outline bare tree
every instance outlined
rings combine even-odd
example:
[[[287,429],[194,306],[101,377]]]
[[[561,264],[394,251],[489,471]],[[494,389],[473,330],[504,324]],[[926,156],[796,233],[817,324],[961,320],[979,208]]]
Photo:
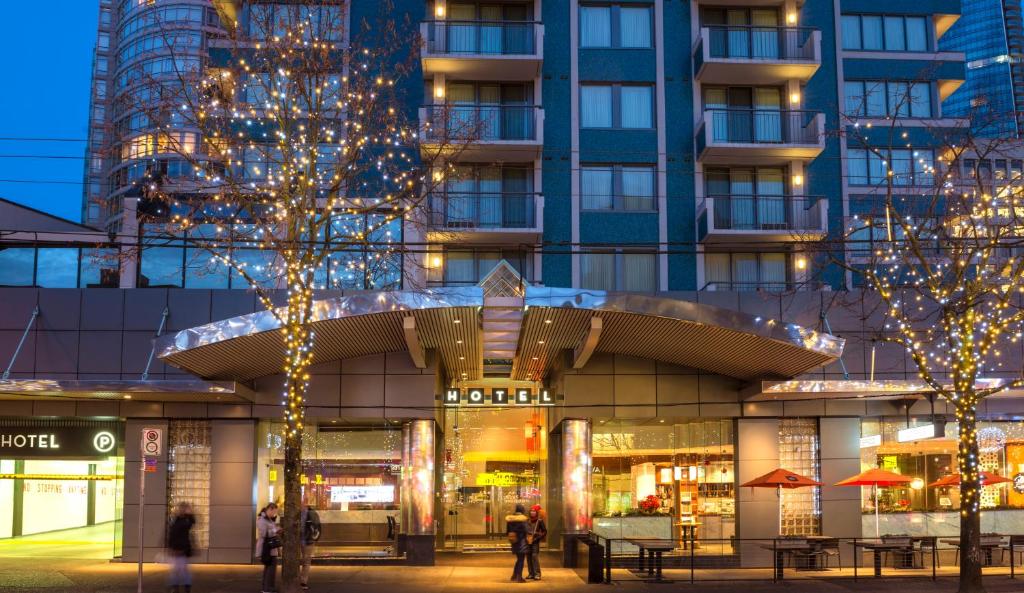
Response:
[[[1021,295],[1024,291],[1024,259],[1020,250],[1024,231],[1021,171],[1007,171],[1003,178],[992,174],[992,161],[1022,157],[1022,145],[1016,141],[979,139],[973,136],[968,122],[952,129],[926,129],[938,144],[934,153],[914,148],[900,119],[910,117],[915,95],[909,88],[882,94],[879,101],[889,101],[888,113],[875,119],[847,115],[848,144],[853,151],[845,167],[850,185],[861,185],[874,208],[849,220],[839,262],[863,282],[866,296],[876,300],[885,318],[874,339],[902,346],[926,388],[953,406],[958,424],[958,452],[960,483],[960,593],[983,593],[980,512],[981,487],[977,421],[978,405],[986,398],[1024,385],[1021,368],[1003,369],[1002,355],[1019,346],[1024,318]]]
[[[403,89],[423,83],[415,76],[420,42],[409,21],[395,18],[389,3],[382,3],[379,19],[349,31],[348,3],[306,0],[285,4],[251,4],[247,24],[230,23],[222,38],[211,43],[211,62],[200,67],[171,57],[172,76],[139,75],[150,103],[145,116],[158,132],[139,135],[125,144],[127,153],[174,155],[170,162],[158,160],[147,173],[139,209],[140,250],[183,244],[195,264],[210,274],[228,274],[250,287],[281,327],[284,384],[280,402],[284,412],[283,590],[297,591],[300,562],[302,445],[310,365],[314,363],[314,290],[322,288],[393,289],[415,278],[415,264],[426,255],[408,247],[402,236],[428,216],[422,211],[431,192],[444,182],[451,168],[448,163],[471,142],[478,121],[447,117],[442,108],[433,110],[431,121],[419,123]]]

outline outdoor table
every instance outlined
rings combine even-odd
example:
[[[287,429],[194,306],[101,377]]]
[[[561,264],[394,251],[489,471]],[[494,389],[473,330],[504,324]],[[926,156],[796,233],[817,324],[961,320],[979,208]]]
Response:
[[[855,551],[855,567],[857,560],[857,548],[862,548],[872,550],[873,556],[874,576],[881,577],[882,559],[882,553],[886,551],[907,551],[913,548],[908,548],[907,543],[902,543],[873,541],[855,541],[853,544]],[[911,560],[912,563],[912,556],[910,556]]]
[[[674,541],[670,540],[654,538],[626,538],[625,541],[638,547],[638,572],[643,573],[646,565],[646,574],[658,583],[664,581],[662,574],[662,569],[663,565],[662,560],[663,553],[674,550],[676,546]],[[645,550],[648,556],[646,564],[644,558]]]
[[[682,537],[682,548],[687,551],[688,545],[692,542],[695,549],[698,547],[696,540],[697,532],[697,528],[703,523],[697,522],[678,522],[674,525],[681,527]]]
[[[785,539],[778,539],[772,544],[763,544],[759,547],[773,552],[774,556],[773,561],[775,575],[773,576],[777,581],[783,579],[784,565],[784,558],[786,553],[801,552],[806,552],[806,564],[803,568],[809,570],[813,570],[817,569],[817,555],[813,553],[819,546],[813,542],[808,540],[812,538],[802,538],[793,542]]]
[[[1003,544],[1002,540],[1002,536],[989,535],[981,536],[979,546],[984,554],[984,566],[991,566],[993,563],[993,553],[994,549],[998,548]],[[945,538],[938,541],[955,547],[960,552],[960,540],[957,538]]]

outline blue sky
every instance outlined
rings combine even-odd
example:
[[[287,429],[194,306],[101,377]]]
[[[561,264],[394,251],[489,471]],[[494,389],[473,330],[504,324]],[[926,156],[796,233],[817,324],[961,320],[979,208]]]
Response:
[[[0,197],[77,221],[80,217],[84,142],[41,142],[13,141],[6,138],[86,138],[92,55],[97,30],[98,0],[53,0],[41,3],[8,0],[3,2],[4,17],[0,26],[0,49],[6,72],[4,90],[0,94],[0,166],[0,180],[26,180],[33,183],[14,183],[0,181]],[[2,155],[69,156],[75,158],[67,159],[11,158]],[[39,181],[71,181],[75,184],[44,184]]]

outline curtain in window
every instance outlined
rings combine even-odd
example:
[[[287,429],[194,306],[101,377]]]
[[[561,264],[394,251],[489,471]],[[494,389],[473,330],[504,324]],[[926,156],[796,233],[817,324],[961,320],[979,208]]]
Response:
[[[857,16],[842,16],[842,45],[843,49],[855,50],[861,48],[861,39],[860,18]]]
[[[925,17],[907,17],[905,23],[906,27],[907,51],[927,51],[927,30]]]
[[[502,252],[483,252],[477,254],[479,274],[477,281],[478,282],[482,281],[498,264],[503,259]]]
[[[476,128],[478,123],[476,110],[476,90],[473,84],[459,83],[449,83],[445,92],[451,105],[448,122],[449,130],[454,136],[473,137],[477,132]]]
[[[891,51],[904,51],[906,47],[904,28],[904,19],[900,16],[884,16],[885,49]]]
[[[775,88],[755,88],[755,137],[758,142],[782,142],[781,92]]]
[[[859,81],[848,81],[844,83],[844,102],[845,114],[850,117],[864,115],[865,109],[864,82]]]
[[[729,253],[706,253],[704,257],[705,267],[705,283],[719,290],[728,290],[731,279],[731,265]]]
[[[914,161],[914,165],[915,184],[919,186],[931,186],[934,182],[934,154],[929,150],[923,150],[921,151],[916,151],[916,157]]]
[[[613,172],[612,168],[584,167],[581,171],[581,208],[585,210],[609,210],[613,208]]]
[[[654,203],[655,189],[655,177],[654,170],[649,167],[622,167],[622,179],[623,209],[628,210],[652,210],[656,207]]]
[[[447,181],[448,194],[446,222],[447,226],[460,227],[470,226],[476,217],[475,201],[477,188],[476,180],[472,168],[467,171],[461,172],[458,178]]]
[[[931,104],[930,83],[926,82],[916,82],[911,85],[910,90],[911,103],[910,110],[913,117],[927,118],[931,117]]]
[[[621,86],[621,127],[628,128],[648,129],[653,127],[652,86]]]
[[[622,48],[651,48],[651,11],[649,7],[630,7],[622,6],[619,11],[620,27],[620,40]]]
[[[502,169],[502,178],[503,204],[502,208],[504,225],[510,228],[525,228],[533,225],[533,196],[530,191],[532,171],[525,168],[513,168]]]
[[[731,224],[730,228],[740,230],[753,228],[754,220],[754,175],[752,170],[735,169],[730,171],[730,210]]]
[[[777,59],[779,55],[780,45],[778,13],[774,10],[752,10],[751,13],[753,57],[760,59]]]
[[[492,166],[480,168],[479,175],[479,198],[478,213],[479,227],[502,227],[502,187],[501,168]]]
[[[733,289],[738,291],[755,290],[758,285],[758,261],[757,254],[749,253],[734,253],[732,256],[732,281],[734,284]]]
[[[611,86],[583,85],[580,93],[581,109],[581,128],[612,128],[612,90]]]
[[[893,183],[896,185],[911,185],[913,181],[912,177],[913,165],[913,160],[912,151],[908,150],[899,149],[892,150],[891,167],[893,171]]]
[[[863,16],[861,17],[863,39],[862,40],[864,50],[882,50],[884,45],[883,42],[882,19],[880,16]]]
[[[611,47],[611,8],[606,6],[602,7],[580,6],[580,47]]]
[[[761,260],[761,284],[764,289],[777,291],[786,289],[786,255],[781,253],[763,253],[760,258]]]
[[[609,253],[586,253],[580,255],[580,282],[583,289],[615,291],[615,254]]]
[[[873,184],[883,182],[887,175],[887,167],[882,157],[872,151],[868,151],[868,166],[869,182]]]
[[[868,177],[867,154],[866,150],[860,149],[849,149],[847,153],[848,180],[851,185],[866,185],[868,182]]]
[[[726,21],[729,27],[727,37],[728,57],[733,58],[749,58],[751,54],[750,52],[749,21],[748,14],[746,9],[729,9],[726,13]]]
[[[888,114],[897,117],[908,117],[910,114],[910,106],[909,102],[912,100],[909,93],[909,85],[905,82],[888,82],[887,88]]]
[[[871,117],[884,117],[887,113],[886,108],[885,83],[878,81],[868,81],[864,83],[865,89],[865,105],[867,115]]]
[[[710,88],[705,90],[705,109],[711,111],[710,115],[711,121],[705,123],[712,126],[712,136],[714,141],[725,142],[729,141],[729,112],[724,110],[727,108],[727,94],[725,89],[719,88]]]
[[[623,279],[622,289],[626,291],[647,292],[655,292],[657,288],[657,274],[656,255],[652,253],[624,253],[622,257]]]
[[[757,173],[757,193],[759,202],[757,210],[758,224],[762,229],[775,229],[786,228],[786,214],[784,174],[782,169],[760,169]]]
[[[501,86],[494,84],[484,84],[479,87],[479,128],[478,132],[481,139],[504,139],[508,136],[503,134],[502,124],[503,110],[501,106],[502,100],[502,91]],[[518,111],[513,108],[508,111]]]
[[[481,6],[480,11],[480,18],[482,22],[480,25],[480,53],[485,54],[499,54],[503,53],[502,43],[503,39],[503,24],[502,26],[503,15],[501,6]]]
[[[477,43],[476,8],[474,4],[452,4],[448,6],[449,20],[447,27],[447,43],[448,51],[454,53],[476,53],[478,47]]]

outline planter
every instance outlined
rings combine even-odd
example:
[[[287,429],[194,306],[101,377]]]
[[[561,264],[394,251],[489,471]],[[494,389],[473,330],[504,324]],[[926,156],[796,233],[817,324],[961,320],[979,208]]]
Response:
[[[625,538],[650,538],[673,539],[673,524],[671,515],[642,515],[622,517],[593,517],[593,532],[601,537],[618,540]],[[636,553],[637,547],[622,541],[613,541],[612,546],[612,554],[629,553]]]

